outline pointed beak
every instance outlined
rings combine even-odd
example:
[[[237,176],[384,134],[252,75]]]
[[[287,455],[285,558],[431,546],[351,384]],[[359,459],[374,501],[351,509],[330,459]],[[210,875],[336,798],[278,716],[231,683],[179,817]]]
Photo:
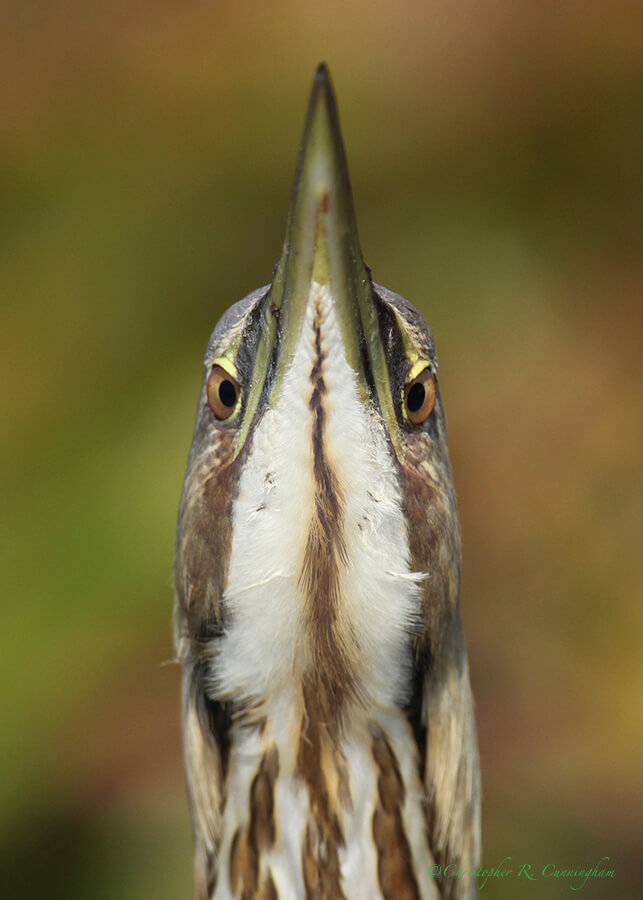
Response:
[[[253,383],[239,437],[240,445],[245,442],[272,360],[275,366],[270,401],[275,403],[284,374],[293,358],[301,332],[312,282],[327,286],[339,325],[346,360],[355,373],[361,397],[366,404],[371,398],[364,361],[367,356],[377,398],[395,449],[399,450],[399,437],[384,349],[380,336],[378,317],[369,270],[364,262],[359,244],[354,208],[336,102],[328,69],[321,63],[314,79],[298,161],[285,241],[269,295],[266,299],[266,325],[257,353]]]

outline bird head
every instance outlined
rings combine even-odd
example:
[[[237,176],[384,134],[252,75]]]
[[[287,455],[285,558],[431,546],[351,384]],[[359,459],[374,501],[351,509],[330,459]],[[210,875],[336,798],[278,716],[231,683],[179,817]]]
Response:
[[[338,567],[350,565],[354,555],[341,520],[361,512],[350,481],[385,505],[398,500],[395,516],[360,522],[364,541],[379,524],[390,530],[391,573],[406,567],[418,576],[420,603],[431,623],[431,643],[438,645],[457,603],[460,561],[459,527],[446,443],[446,424],[437,376],[437,363],[433,335],[418,310],[403,298],[374,283],[361,252],[337,108],[327,68],[322,63],[315,77],[302,139],[283,250],[271,283],[231,307],[219,322],[209,342],[194,437],[180,511],[177,551],[177,593],[188,635],[202,639],[224,627],[231,556],[245,556],[253,578],[270,578],[272,541],[291,547],[300,582],[331,597]],[[349,640],[320,625],[312,649],[331,677],[353,679],[350,653]],[[242,477],[251,467],[258,487],[253,496],[257,538],[251,547],[239,544],[249,536],[236,517]],[[286,479],[294,492],[286,516],[267,523],[265,529],[278,528],[261,546],[261,518],[277,478]],[[326,607],[312,612],[308,603],[309,620],[342,615]],[[398,551],[410,558],[396,561]]]

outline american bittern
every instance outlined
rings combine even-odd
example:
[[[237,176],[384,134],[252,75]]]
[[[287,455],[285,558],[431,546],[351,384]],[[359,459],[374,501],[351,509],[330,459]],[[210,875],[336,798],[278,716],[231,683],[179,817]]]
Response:
[[[475,896],[474,878],[438,876],[438,867],[473,871],[479,863],[479,768],[467,659],[459,609],[460,537],[432,334],[416,309],[403,298],[373,283],[361,255],[336,107],[327,69],[320,65],[314,83],[300,152],[284,248],[271,285],[251,294],[224,314],[212,335],[205,358],[205,375],[180,508],[176,553],[177,645],[184,672],[183,713],[186,771],[195,837],[195,898],[303,898],[393,900]]]

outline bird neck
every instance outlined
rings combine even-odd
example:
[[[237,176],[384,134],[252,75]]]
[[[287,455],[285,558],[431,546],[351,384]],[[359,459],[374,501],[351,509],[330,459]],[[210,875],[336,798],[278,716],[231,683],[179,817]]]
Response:
[[[232,537],[223,602],[228,624],[216,660],[216,687],[219,697],[252,702],[276,695],[286,696],[307,677],[323,684],[336,705],[345,694],[375,705],[405,701],[411,670],[411,639],[422,619],[422,573],[412,572],[399,469],[380,416],[362,402],[354,373],[345,358],[332,305],[322,303],[324,293],[311,297],[297,351],[283,380],[276,403],[265,411],[254,431],[242,468],[232,512]]]
[[[412,571],[398,466],[380,418],[361,400],[354,372],[345,359],[332,307],[315,295],[311,298],[297,352],[282,382],[276,404],[266,410],[255,428],[243,465],[232,513],[232,541],[223,603],[227,621],[212,670],[214,700],[232,703],[234,711],[219,854],[220,884],[229,886],[234,896],[271,896],[271,883],[279,896],[404,898],[430,897],[429,853],[417,747],[403,709],[409,698],[412,675],[411,644],[422,614],[421,574]]]
[[[218,897],[230,890],[234,896],[353,898],[437,898],[429,873],[433,861],[429,848],[417,749],[405,715],[396,707],[367,709],[350,700],[340,712],[322,682],[309,678],[289,697],[279,696],[240,717],[233,729],[219,856]]]

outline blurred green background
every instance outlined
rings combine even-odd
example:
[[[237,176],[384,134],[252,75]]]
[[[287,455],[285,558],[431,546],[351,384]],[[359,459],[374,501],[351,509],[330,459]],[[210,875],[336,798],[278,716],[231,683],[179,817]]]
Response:
[[[208,337],[223,308],[269,279],[280,250],[303,115],[315,64],[328,60],[338,94],[363,246],[376,280],[404,294],[423,310],[436,335],[464,537],[464,610],[482,748],[484,861],[585,866],[609,855],[617,878],[587,883],[581,894],[593,898],[642,896],[638,853],[642,831],[641,500],[642,95],[643,63],[640,6],[623,2],[337,2],[86,2],[4,4],[0,16],[0,204],[2,605],[0,760],[0,893],[8,898],[188,898],[190,891],[190,829],[183,789],[179,723],[179,678],[171,643],[173,531]],[[482,895],[492,898],[570,896],[569,881],[488,882]]]

